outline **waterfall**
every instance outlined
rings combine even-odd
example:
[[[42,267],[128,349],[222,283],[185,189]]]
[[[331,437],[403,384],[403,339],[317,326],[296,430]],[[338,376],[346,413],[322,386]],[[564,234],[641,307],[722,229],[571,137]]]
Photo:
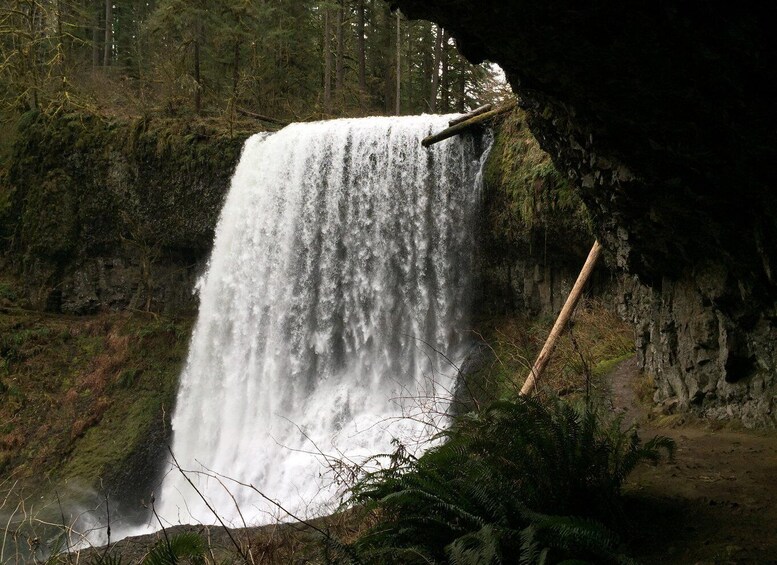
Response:
[[[338,492],[338,460],[357,464],[370,455],[391,452],[394,438],[413,451],[442,424],[457,373],[450,363],[461,359],[466,344],[474,253],[473,233],[480,200],[480,173],[485,143],[471,137],[452,139],[424,150],[420,138],[447,126],[448,116],[415,117],[350,119],[291,125],[272,135],[258,134],[247,140],[221,215],[207,271],[199,281],[200,310],[182,377],[173,419],[173,452],[181,468],[199,472],[189,475],[201,494],[228,524],[241,525],[237,505],[246,521],[260,523],[288,516],[253,491],[217,474],[249,484],[297,515],[308,516],[328,511]],[[160,516],[168,523],[215,522],[213,514],[177,469],[171,468],[156,499]]]

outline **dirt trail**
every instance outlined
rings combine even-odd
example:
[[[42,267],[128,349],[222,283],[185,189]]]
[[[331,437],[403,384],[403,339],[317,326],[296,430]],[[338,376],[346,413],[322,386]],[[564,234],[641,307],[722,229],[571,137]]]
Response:
[[[638,403],[633,386],[640,376],[635,359],[629,359],[620,364],[611,375],[613,408],[624,413],[625,421],[638,423],[643,439],[659,434],[673,438],[678,446],[674,463],[640,467],[630,478],[625,490],[628,500],[629,529],[632,533],[629,543],[632,554],[643,563],[712,564],[777,563],[777,433],[717,430],[704,423],[685,424],[675,427],[657,427],[649,420],[647,409]]]

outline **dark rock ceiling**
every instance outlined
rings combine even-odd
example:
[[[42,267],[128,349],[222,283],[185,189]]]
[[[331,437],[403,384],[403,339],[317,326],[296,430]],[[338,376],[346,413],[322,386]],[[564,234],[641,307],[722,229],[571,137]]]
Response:
[[[774,194],[777,158],[777,52],[771,39],[777,28],[766,3],[649,2],[548,0],[540,1],[392,0],[409,17],[437,21],[453,34],[461,51],[474,63],[488,59],[502,65],[527,114],[534,134],[562,168],[576,178],[606,246],[621,266],[650,282],[690,272],[711,262],[724,265],[731,276],[732,300],[774,305],[776,296],[773,271],[777,266],[777,211]]]

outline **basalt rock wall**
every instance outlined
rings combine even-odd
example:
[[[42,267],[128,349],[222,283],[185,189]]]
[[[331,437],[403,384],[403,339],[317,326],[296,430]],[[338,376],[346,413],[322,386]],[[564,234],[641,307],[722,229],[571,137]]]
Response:
[[[484,172],[484,191],[478,244],[479,248],[480,281],[476,314],[480,316],[526,315],[552,317],[561,310],[594,239],[589,218],[584,206],[568,180],[554,167],[549,155],[541,149],[529,130],[524,112],[516,109],[494,125],[494,141]],[[592,292],[600,294],[613,286],[608,271],[602,264],[596,273]]]
[[[716,420],[737,419],[749,427],[774,427],[777,416],[777,383],[775,367],[777,335],[770,312],[748,313],[744,306],[732,312],[732,305],[727,303],[732,275],[719,263],[708,263],[680,278],[665,277],[659,284],[645,285],[635,276],[623,276],[620,291],[617,295],[619,312],[634,324],[638,356],[644,370],[653,377],[657,386],[653,399],[667,412],[690,410]]]
[[[196,309],[193,287],[207,260],[219,211],[247,133],[232,135],[205,124],[189,125],[158,119],[108,120],[92,115],[45,116],[31,113],[23,118],[8,172],[1,180],[12,204],[3,211],[0,227],[8,244],[4,254],[6,265],[21,274],[33,307],[71,314],[88,314],[103,309],[144,309],[179,313]],[[593,240],[590,222],[580,199],[530,133],[523,111],[516,111],[494,125],[494,146],[487,164],[479,240],[478,310],[481,315],[526,314],[550,316],[559,311]]]
[[[642,365],[657,381],[656,399],[671,409],[691,409],[712,417],[742,419],[747,425],[774,425],[777,320],[777,200],[773,195],[777,157],[777,57],[768,5],[748,2],[734,6],[669,1],[638,5],[610,0],[585,5],[567,0],[544,1],[393,0],[408,17],[434,20],[451,32],[461,50],[472,62],[487,59],[501,64],[519,99],[531,130],[559,168],[570,179],[589,211],[594,231],[606,248],[609,262],[624,273],[621,312],[635,323]]]
[[[31,112],[22,118],[13,155],[2,183],[8,204],[2,212],[0,231],[7,244],[4,255],[6,264],[22,278],[33,307],[71,314],[87,314],[103,309],[130,309],[183,312],[197,309],[192,290],[210,251],[216,221],[246,134],[231,134],[206,123],[189,124],[159,119],[116,120],[85,114],[51,117]]]

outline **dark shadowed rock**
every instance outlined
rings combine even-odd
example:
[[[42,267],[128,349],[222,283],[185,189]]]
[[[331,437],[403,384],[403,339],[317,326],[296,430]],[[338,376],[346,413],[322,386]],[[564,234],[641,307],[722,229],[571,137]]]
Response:
[[[777,200],[772,196],[777,158],[777,50],[772,42],[773,20],[766,5],[747,2],[735,6],[704,3],[662,2],[642,5],[606,0],[589,6],[567,0],[546,1],[393,0],[408,17],[433,19],[451,32],[462,52],[472,61],[491,60],[500,64],[517,94],[533,133],[560,169],[573,180],[592,217],[594,230],[609,252],[610,262],[634,277],[627,282],[623,309],[637,324],[642,363],[658,380],[658,399],[677,397],[680,407],[694,407],[712,416],[742,418],[747,424],[774,422],[771,408],[777,392],[773,378],[777,361],[773,345],[777,336],[777,287],[773,268],[777,261]]]

